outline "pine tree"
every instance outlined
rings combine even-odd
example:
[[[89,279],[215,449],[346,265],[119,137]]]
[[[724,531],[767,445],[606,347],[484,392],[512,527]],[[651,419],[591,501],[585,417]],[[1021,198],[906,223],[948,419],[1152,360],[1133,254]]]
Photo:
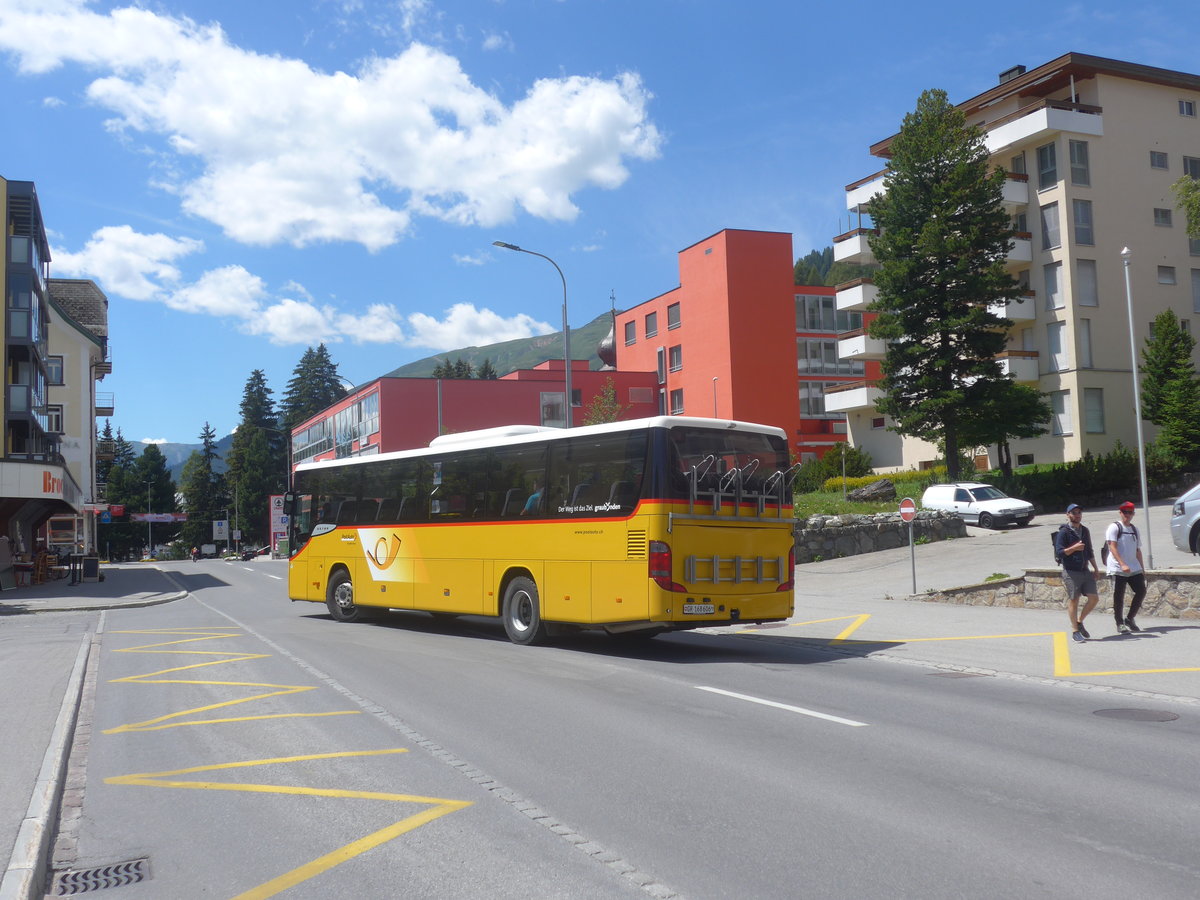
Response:
[[[270,391],[263,370],[255,369],[248,378],[240,406],[241,418],[229,453],[227,479],[229,492],[234,495],[237,525],[243,533],[243,540],[258,543],[264,542],[269,524],[269,494],[284,492],[287,478],[284,435],[279,427]]]
[[[308,347],[295,367],[280,403],[280,420],[284,429],[290,430],[328,407],[345,396],[347,392],[325,345],[321,343],[316,349]]]
[[[476,374],[477,378],[483,380],[494,380],[498,379],[498,374],[491,361],[490,358],[485,358],[478,370]]]
[[[893,431],[943,446],[951,480],[959,477],[960,431],[970,431],[1001,374],[995,358],[1003,349],[1010,322],[987,309],[1017,288],[1004,266],[1014,231],[1001,205],[1004,172],[989,172],[989,155],[979,128],[967,126],[962,112],[950,104],[943,90],[924,91],[893,142],[883,195],[873,200],[870,213],[879,232],[869,240],[880,269],[873,275],[879,296],[870,310],[879,314],[869,327],[869,335],[888,341],[877,409],[894,420]]]
[[[454,366],[444,359],[440,359],[438,363],[434,368],[431,377],[437,379],[446,379],[454,377]]]
[[[461,357],[456,359],[453,368],[453,378],[460,379],[471,379],[475,373],[470,363]]]
[[[167,513],[176,511],[176,486],[172,479],[164,456],[156,444],[148,444],[132,468],[127,486],[131,493],[130,501],[135,510],[153,513]],[[178,524],[156,523],[145,530],[143,543],[152,540],[154,545],[167,543],[174,539],[180,528]],[[153,552],[153,546],[147,546],[147,552]]]
[[[229,504],[225,494],[223,476],[215,470],[215,463],[221,459],[216,449],[215,432],[207,421],[200,435],[202,443],[201,450],[193,452],[185,463],[181,473],[180,489],[189,518],[181,530],[181,538],[188,547],[198,546],[212,541],[212,521],[224,516]]]
[[[599,392],[586,404],[583,412],[582,425],[589,425],[606,423],[618,421],[623,411],[629,407],[620,405],[617,399],[615,386],[612,377],[607,377]]]
[[[1195,366],[1192,361],[1192,353],[1197,341],[1188,332],[1184,331],[1176,314],[1170,309],[1157,315],[1153,323],[1152,336],[1147,338],[1142,353],[1142,364],[1139,368],[1142,378],[1142,415],[1144,419],[1160,426],[1165,424],[1163,405],[1164,394],[1176,388],[1176,382],[1183,384],[1196,382]]]

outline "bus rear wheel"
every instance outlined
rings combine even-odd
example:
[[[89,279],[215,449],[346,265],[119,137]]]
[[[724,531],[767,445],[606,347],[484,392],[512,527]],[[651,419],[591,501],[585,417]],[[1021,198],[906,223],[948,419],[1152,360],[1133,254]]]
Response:
[[[326,605],[332,618],[339,622],[353,622],[361,620],[365,617],[361,609],[354,602],[353,584],[349,574],[344,570],[339,570],[330,579],[327,589]]]
[[[535,583],[530,577],[518,576],[509,583],[504,594],[502,616],[506,633],[511,641],[518,644],[528,645],[538,643],[545,639],[547,632],[546,624],[541,617],[538,591]]]

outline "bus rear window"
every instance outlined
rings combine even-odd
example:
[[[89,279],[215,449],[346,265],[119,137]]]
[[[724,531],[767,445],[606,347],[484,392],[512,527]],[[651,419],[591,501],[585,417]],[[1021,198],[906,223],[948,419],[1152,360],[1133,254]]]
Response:
[[[670,494],[673,499],[687,499],[693,477],[698,491],[732,493],[740,483],[742,492],[756,494],[770,489],[772,476],[789,469],[789,455],[785,441],[777,435],[753,432],[683,427],[670,429]]]

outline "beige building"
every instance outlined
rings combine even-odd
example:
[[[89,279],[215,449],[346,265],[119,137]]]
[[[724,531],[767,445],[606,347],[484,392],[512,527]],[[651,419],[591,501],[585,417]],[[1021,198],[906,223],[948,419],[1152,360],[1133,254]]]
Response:
[[[981,126],[994,164],[1009,174],[1003,201],[1018,230],[1007,263],[1022,287],[1002,311],[1013,323],[1001,361],[1003,372],[1048,394],[1055,415],[1049,431],[1040,438],[1012,442],[1013,464],[1061,462],[1110,451],[1118,441],[1132,450],[1137,443],[1123,248],[1128,248],[1134,334],[1139,360],[1154,317],[1172,308],[1189,331],[1200,314],[1200,241],[1188,241],[1184,214],[1176,208],[1171,184],[1185,174],[1200,178],[1200,76],[1072,53],[1030,70],[1020,66],[1001,74],[997,86],[960,104],[968,122]],[[868,451],[879,469],[920,467],[938,456],[933,445],[896,435],[872,406],[880,391],[867,382],[827,395],[827,409],[846,412],[851,443]],[[884,189],[884,171],[847,186],[847,206],[861,226],[835,238],[834,260],[872,262],[868,244],[870,198]],[[838,286],[838,310],[864,310],[874,295],[870,281]],[[883,344],[860,338],[840,342],[842,358],[883,359]],[[888,159],[892,137],[871,146],[872,155]],[[995,465],[995,446],[986,448],[988,466]],[[1145,437],[1150,441],[1156,430],[1147,423]]]

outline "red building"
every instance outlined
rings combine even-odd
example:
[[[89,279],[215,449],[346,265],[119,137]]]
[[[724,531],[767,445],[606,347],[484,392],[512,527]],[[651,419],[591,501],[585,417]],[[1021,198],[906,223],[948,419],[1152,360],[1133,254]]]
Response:
[[[292,430],[292,465],[304,462],[424,447],[437,435],[514,424],[563,426],[564,371],[562,360],[550,360],[530,370],[518,370],[495,380],[382,377],[367,383]],[[572,424],[580,425],[585,409],[612,378],[623,420],[651,416],[657,413],[653,372],[589,370],[587,362],[576,360],[572,369]]]
[[[616,316],[617,369],[654,371],[660,413],[736,419],[773,424],[787,431],[793,449],[801,459],[817,458],[845,439],[845,414],[825,412],[824,393],[834,386],[877,376],[878,361],[841,360],[838,350],[839,335],[862,327],[861,314],[837,310],[834,287],[794,285],[791,235],[782,233],[725,229],[679,252],[680,286]]]

